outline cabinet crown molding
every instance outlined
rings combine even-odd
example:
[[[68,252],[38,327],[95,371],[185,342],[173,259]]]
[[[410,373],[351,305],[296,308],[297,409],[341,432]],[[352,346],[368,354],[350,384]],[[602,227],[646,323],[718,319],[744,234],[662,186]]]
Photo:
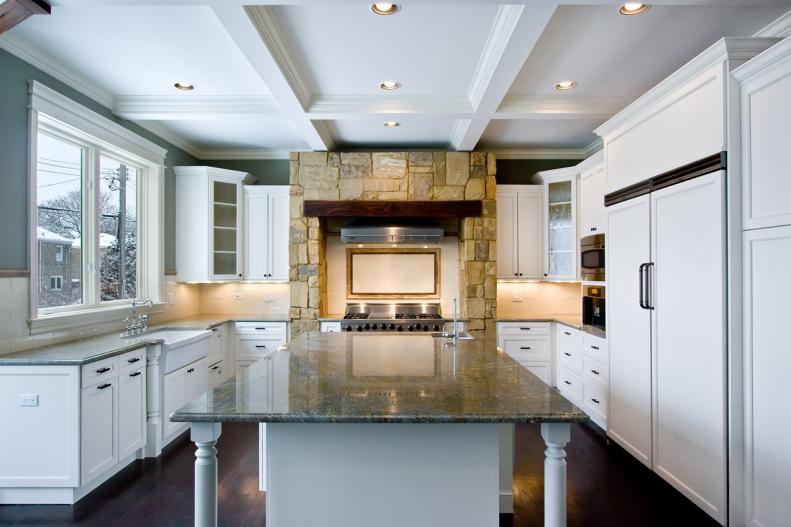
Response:
[[[785,62],[791,61],[791,38],[785,38],[737,68],[733,70],[732,75],[736,80],[741,82],[759,75],[765,71]]]
[[[251,174],[245,172],[209,166],[173,166],[174,171],[177,176],[220,176],[239,179],[240,182],[247,185],[252,185],[257,181],[256,177]]]

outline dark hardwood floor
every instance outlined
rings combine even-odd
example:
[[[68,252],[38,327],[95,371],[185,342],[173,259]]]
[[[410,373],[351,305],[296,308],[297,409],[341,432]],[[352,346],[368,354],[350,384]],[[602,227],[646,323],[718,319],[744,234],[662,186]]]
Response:
[[[574,425],[568,451],[569,526],[600,527],[624,526],[645,527],[687,526],[714,527],[718,524],[651,472],[613,444],[608,445],[601,431],[591,426]],[[75,506],[0,506],[0,526],[65,526],[98,527],[119,526],[150,527],[191,525],[193,516],[193,474],[194,448],[185,435],[170,446],[159,459],[135,462]],[[257,490],[257,426],[244,424],[225,424],[218,444],[220,467],[219,515],[222,526],[263,526],[265,522],[265,496]],[[516,432],[515,489],[515,515],[501,515],[500,526],[526,527],[543,525],[543,445],[537,425],[519,425]]]

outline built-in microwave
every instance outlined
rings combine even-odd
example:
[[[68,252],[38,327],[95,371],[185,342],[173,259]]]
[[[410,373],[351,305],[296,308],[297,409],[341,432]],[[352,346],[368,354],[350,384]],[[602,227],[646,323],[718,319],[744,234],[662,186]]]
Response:
[[[596,333],[603,333],[606,329],[606,307],[605,290],[604,286],[596,286],[588,285],[583,287],[583,296],[582,317],[583,329]]]
[[[580,261],[581,277],[583,281],[605,281],[605,243],[604,234],[595,234],[580,239]]]

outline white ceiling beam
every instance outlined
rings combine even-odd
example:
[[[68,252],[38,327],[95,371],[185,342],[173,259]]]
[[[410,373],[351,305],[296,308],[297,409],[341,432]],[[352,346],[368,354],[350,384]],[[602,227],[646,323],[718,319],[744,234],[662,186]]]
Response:
[[[273,97],[268,96],[120,96],[115,98],[113,112],[117,115],[126,119],[149,120],[167,120],[171,119],[188,120],[197,120],[211,118],[215,118],[220,115],[237,114],[253,114],[282,115],[282,111]]]
[[[208,148],[200,150],[198,157],[203,160],[285,160],[289,159],[290,150],[266,149],[219,149]]]
[[[260,6],[243,9],[233,3],[213,5],[214,13],[268,88],[285,115],[312,150],[333,150],[334,142],[323,122],[313,122],[305,112],[311,97],[309,87],[289,46],[287,39],[279,25],[270,7]]]
[[[487,148],[480,150],[494,153],[497,160],[511,160],[534,159],[546,160],[547,159],[565,159],[580,160],[585,158],[590,155],[587,148],[583,149],[572,149],[574,148],[562,149],[534,148],[497,148],[491,149]]]
[[[429,114],[441,117],[457,117],[472,116],[473,108],[466,96],[455,97],[445,96],[402,96],[388,93],[386,97],[379,95],[319,95],[314,98],[307,112],[312,119],[324,119],[329,120],[361,118],[372,115],[379,115]]]
[[[558,96],[506,95],[494,116],[495,119],[590,119],[609,118],[635,100],[639,96],[623,96],[589,97],[569,95]]]
[[[457,150],[473,150],[500,105],[555,10],[557,3],[543,0],[526,6],[516,5],[500,5],[494,23],[469,89],[468,95],[476,113],[468,122],[457,126],[451,141],[452,147]]]

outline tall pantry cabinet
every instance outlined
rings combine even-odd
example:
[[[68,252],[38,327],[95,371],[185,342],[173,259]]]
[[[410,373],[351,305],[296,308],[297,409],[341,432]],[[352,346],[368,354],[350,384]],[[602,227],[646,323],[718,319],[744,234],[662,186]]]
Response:
[[[775,42],[771,39],[721,39],[599,128],[604,144],[606,172],[607,238],[607,310],[610,369],[608,435],[724,526],[728,523],[731,456],[728,449],[735,432],[729,425],[729,401],[734,401],[733,369],[730,365],[728,284],[733,282],[727,273],[733,262],[727,200],[740,171],[727,169],[733,136],[735,99],[731,71]]]
[[[791,296],[791,165],[787,151],[791,143],[791,39],[787,38],[733,72],[739,83],[741,104],[741,158],[742,180],[743,273],[744,457],[744,524],[751,527],[775,527],[788,525],[791,520],[791,451],[787,445],[791,432],[791,421],[785,395],[791,373],[791,346],[788,339],[788,301]]]

